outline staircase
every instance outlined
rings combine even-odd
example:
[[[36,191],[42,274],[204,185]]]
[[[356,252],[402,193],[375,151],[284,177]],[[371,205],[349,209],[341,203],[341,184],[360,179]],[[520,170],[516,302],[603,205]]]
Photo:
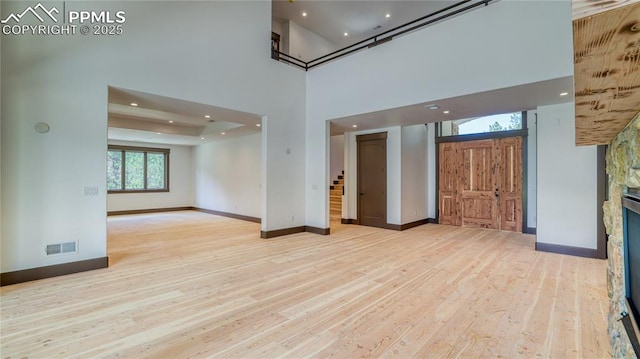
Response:
[[[341,219],[342,211],[342,199],[344,183],[344,171],[342,171],[342,175],[339,175],[337,180],[333,180],[333,185],[330,186],[330,220],[335,221],[335,220],[339,221]]]

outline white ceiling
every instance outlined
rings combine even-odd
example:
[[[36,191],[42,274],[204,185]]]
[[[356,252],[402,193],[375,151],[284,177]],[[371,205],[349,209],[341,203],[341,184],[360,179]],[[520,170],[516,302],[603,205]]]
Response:
[[[321,1],[315,0],[272,0],[272,15],[277,21],[290,20],[308,29],[335,44],[339,49],[409,22],[458,2],[460,0],[436,1],[428,0],[414,1],[394,0],[388,1],[360,0]],[[572,18],[577,19],[640,1],[640,0],[572,0]],[[307,12],[307,16],[302,16],[303,12]],[[386,13],[391,16],[386,19]],[[345,37],[346,31],[349,35]],[[500,0],[491,0],[495,2]]]
[[[342,48],[395,27],[417,19],[423,16],[441,9],[459,1],[401,1],[344,0],[336,1],[301,0],[292,1],[287,0],[272,0],[272,16],[281,20],[290,20],[308,29]],[[306,17],[302,16],[303,11],[307,13]],[[386,14],[390,14],[390,18],[386,18]],[[350,34],[345,37],[344,32]]]
[[[208,142],[223,140],[229,138],[244,136],[260,132],[261,116],[249,113],[173,98],[120,88],[109,87],[108,122],[108,139],[113,140],[168,144],[193,146]],[[132,102],[138,106],[131,106]]]

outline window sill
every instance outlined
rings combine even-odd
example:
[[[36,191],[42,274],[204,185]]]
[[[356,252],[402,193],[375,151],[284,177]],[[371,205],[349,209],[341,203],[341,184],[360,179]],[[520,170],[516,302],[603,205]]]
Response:
[[[110,194],[130,194],[149,193],[159,193],[170,192],[169,189],[159,189],[157,190],[108,190],[107,193]]]

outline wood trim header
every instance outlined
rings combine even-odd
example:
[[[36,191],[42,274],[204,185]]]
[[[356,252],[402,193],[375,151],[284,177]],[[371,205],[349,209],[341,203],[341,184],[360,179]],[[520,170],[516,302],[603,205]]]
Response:
[[[371,134],[359,135],[356,136],[356,140],[357,142],[362,141],[372,140],[383,139],[387,139],[387,132],[383,132],[379,133],[375,133]]]

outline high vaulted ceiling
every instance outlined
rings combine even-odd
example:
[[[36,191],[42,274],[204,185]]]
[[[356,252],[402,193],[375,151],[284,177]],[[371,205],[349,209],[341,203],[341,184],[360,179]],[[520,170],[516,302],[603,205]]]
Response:
[[[574,34],[574,71],[575,91],[576,145],[595,145],[608,144],[632,119],[640,110],[640,3],[636,3],[575,20],[573,24]]]
[[[288,0],[272,0],[272,16],[278,19],[290,20],[308,29],[326,39],[341,48],[411,21],[460,1],[445,1],[383,1],[361,0],[322,1],[314,0],[296,0],[292,2]],[[303,11],[308,16],[302,16]],[[349,36],[343,36],[346,31]]]
[[[401,25],[460,1],[461,0],[421,0],[415,1],[393,0],[351,0],[329,1],[307,0],[272,0],[272,17],[282,20],[290,20],[306,28],[330,41],[339,47],[344,47],[366,38],[373,36],[397,26]],[[572,19],[582,18],[630,4],[640,0],[572,0]],[[345,38],[344,31],[349,34]],[[308,14],[303,17],[302,12]]]

